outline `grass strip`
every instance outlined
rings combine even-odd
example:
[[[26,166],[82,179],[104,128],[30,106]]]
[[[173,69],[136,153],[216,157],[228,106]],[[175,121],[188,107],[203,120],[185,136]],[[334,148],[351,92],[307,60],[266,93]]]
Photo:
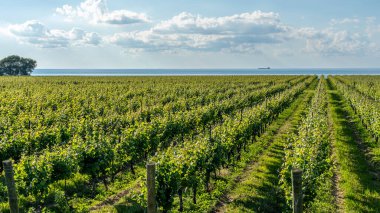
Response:
[[[216,212],[279,212],[284,208],[285,202],[283,193],[278,184],[279,181],[278,174],[281,167],[284,155],[284,148],[288,132],[296,130],[296,127],[302,118],[305,109],[310,100],[313,95],[313,91],[308,91],[294,102],[291,107],[284,111],[277,121],[273,126],[274,128],[263,137],[259,139],[270,144],[270,145],[256,161],[251,161],[251,163],[240,177],[239,181],[226,197],[225,201],[221,203],[215,211]]]
[[[343,200],[341,212],[380,212],[380,185],[378,180],[373,173],[370,165],[366,158],[365,152],[363,149],[363,139],[366,138],[358,128],[358,120],[349,106],[342,97],[329,80],[328,83],[329,108],[333,122],[333,130],[335,137],[333,141],[332,141],[334,148],[339,176],[338,181],[338,188],[343,192]]]

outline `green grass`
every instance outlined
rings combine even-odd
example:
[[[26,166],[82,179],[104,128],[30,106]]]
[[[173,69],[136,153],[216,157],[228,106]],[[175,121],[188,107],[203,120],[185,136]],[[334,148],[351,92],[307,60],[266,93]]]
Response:
[[[282,126],[288,121],[289,117],[294,116],[296,108],[302,108],[306,105],[304,100],[309,100],[313,93],[313,88],[315,88],[318,81],[314,81],[305,92],[298,97],[287,109],[285,109],[273,123],[269,125],[265,133],[255,142],[248,147],[246,152],[243,153],[240,161],[236,162],[236,165],[232,167],[221,169],[211,184],[212,191],[210,193],[203,190],[198,190],[197,204],[193,204],[189,191],[185,191],[183,199],[184,203],[184,212],[202,212],[213,211],[215,206],[217,206],[219,200],[223,200],[227,192],[237,187],[237,180],[241,179],[246,171],[248,166],[262,158],[262,154],[266,151],[271,144],[275,142],[274,139]],[[136,202],[137,196],[141,190],[131,188],[132,193],[122,198],[115,204],[113,206],[109,205],[95,211],[93,212],[142,212],[140,204]],[[178,212],[179,206],[179,202],[178,198],[175,198],[174,206],[170,212]],[[297,119],[301,119],[299,113]],[[293,126],[294,122],[290,125]]]
[[[364,149],[365,149],[365,144],[361,142],[368,140],[368,137],[364,130],[360,127],[359,121],[343,98],[328,80],[329,88],[329,98],[330,112],[332,116],[333,124],[333,129],[335,138],[333,142],[337,164],[338,176],[338,184],[337,186],[343,195],[340,212],[379,212],[380,208],[380,187],[379,180],[375,178],[371,170],[373,170],[367,160]]]
[[[296,99],[268,128],[266,132],[254,143],[249,146],[247,151],[242,155],[242,160],[233,167],[221,169],[212,183],[212,191],[209,193],[203,190],[198,191],[198,201],[196,205],[192,204],[190,192],[185,192],[184,201],[185,212],[205,212],[209,211],[226,212],[279,212],[287,211],[283,192],[280,188],[278,182],[278,170],[282,165],[286,135],[291,131],[295,131],[304,114],[308,101],[314,93],[310,90]],[[379,149],[361,124],[358,118],[336,89],[332,87],[331,82],[327,81],[328,85],[329,113],[331,123],[333,155],[336,165],[333,170],[335,174],[336,182],[331,181],[331,177],[326,177],[326,183],[319,192],[311,208],[304,211],[311,212],[379,212],[380,206],[380,182],[374,174],[379,174],[377,167],[377,153]],[[144,210],[138,201],[141,188],[132,185],[128,186],[131,192],[113,205],[105,206],[95,212],[143,212]],[[178,212],[178,197],[171,212]],[[330,192],[332,188],[336,191],[333,197]]]
[[[282,164],[282,160],[284,155],[284,148],[288,132],[297,130],[295,128],[301,119],[303,114],[303,111],[313,94],[313,93],[309,91],[301,96],[291,107],[284,111],[272,128],[260,140],[265,141],[271,145],[268,148],[260,157],[258,161],[252,163],[240,177],[240,181],[236,185],[227,195],[223,205],[220,205],[217,211],[222,212],[278,212],[284,209],[285,201],[283,193],[278,184],[278,172]]]
[[[242,184],[239,180],[243,178],[250,165],[262,159],[263,155],[273,142],[275,137],[280,129],[291,115],[293,115],[294,111],[301,103],[305,99],[305,94],[303,94],[292,103],[290,107],[283,111],[279,116],[268,128],[264,134],[248,147],[248,152],[243,153],[241,161],[237,162],[235,166],[227,169],[222,169],[212,184],[212,191],[209,193],[205,191],[199,191],[197,204],[195,206],[191,201],[190,196],[184,197],[184,212],[209,212],[215,211],[214,206],[218,206],[220,200],[226,199],[226,193]],[[175,199],[174,207],[171,212],[178,212],[178,199]]]

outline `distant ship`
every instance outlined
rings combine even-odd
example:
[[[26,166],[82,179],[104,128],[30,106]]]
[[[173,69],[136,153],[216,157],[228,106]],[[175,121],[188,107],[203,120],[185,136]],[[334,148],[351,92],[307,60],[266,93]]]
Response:
[[[260,69],[272,69],[269,67],[259,67],[261,68],[257,68]]]

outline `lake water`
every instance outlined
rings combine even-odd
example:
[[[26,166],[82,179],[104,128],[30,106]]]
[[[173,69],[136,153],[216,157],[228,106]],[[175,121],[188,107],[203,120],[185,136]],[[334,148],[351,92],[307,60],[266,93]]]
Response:
[[[31,76],[150,76],[195,75],[266,75],[314,75],[312,74],[321,75],[380,75],[380,68],[356,68],[354,69],[350,68],[328,69],[300,69],[295,69],[35,69]]]

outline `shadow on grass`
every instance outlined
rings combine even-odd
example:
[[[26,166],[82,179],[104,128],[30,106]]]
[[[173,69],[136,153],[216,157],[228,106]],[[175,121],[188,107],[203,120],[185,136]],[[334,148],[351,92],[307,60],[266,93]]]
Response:
[[[354,204],[357,211],[364,212],[371,211],[380,212],[380,201],[379,197],[380,191],[380,184],[376,177],[370,173],[371,169],[370,164],[367,162],[362,141],[363,136],[361,135],[356,123],[351,121],[351,115],[347,105],[340,94],[335,89],[328,79],[328,85],[331,105],[333,106],[333,111],[336,115],[336,126],[339,127],[336,135],[337,139],[346,147],[344,155],[348,156],[349,161],[345,163],[349,173],[354,177],[357,177],[360,186],[356,193],[345,196],[345,199]]]
[[[255,188],[256,193],[254,196],[250,195],[244,195],[235,199],[232,203],[232,205],[238,207],[243,208],[250,211],[261,212],[281,212],[281,210],[285,204],[285,200],[282,192],[278,184],[278,172],[282,165],[282,161],[277,159],[282,159],[283,155],[283,151],[284,147],[279,145],[273,145],[270,149],[267,155],[268,158],[265,164],[266,171],[265,172],[265,183],[262,182],[258,184],[258,186],[254,183],[260,181],[261,178],[243,183],[246,187],[250,187]],[[263,172],[258,169],[253,172]],[[277,160],[271,160],[271,158],[275,159]]]
[[[125,202],[129,204],[120,204],[114,205],[114,207],[118,213],[143,213],[145,212],[145,208],[143,207],[138,203],[134,200],[133,199],[129,199],[125,201]]]
[[[283,143],[277,143],[276,139],[282,141],[287,137],[283,137],[288,133],[279,134],[272,144],[273,144],[261,159],[264,163],[265,167],[264,173],[259,167],[251,173],[258,178],[249,180],[245,183],[243,183],[245,188],[252,188],[251,193],[249,191],[235,199],[231,204],[239,209],[239,212],[281,212],[287,208],[286,201],[284,196],[285,192],[280,188],[279,181],[279,172],[283,163],[284,149]],[[311,94],[305,97],[306,103],[302,102],[294,111],[300,110],[298,114],[294,114],[294,117],[288,117],[290,124],[287,131],[297,131],[296,126],[300,118],[307,114],[301,109],[309,103],[313,95]],[[262,173],[262,175],[254,174],[255,173]],[[302,108],[298,107],[302,106]]]
[[[265,148],[265,152],[260,157],[257,165],[254,165],[255,168],[248,173],[249,176],[244,175],[244,180],[240,181],[237,185],[233,187],[233,191],[231,194],[233,199],[231,201],[229,196],[225,196],[222,200],[222,204],[228,205],[222,212],[226,211],[227,212],[282,212],[286,203],[284,196],[284,194],[279,185],[279,171],[281,168],[284,155],[284,148],[281,144],[285,138],[286,132],[280,133],[280,129],[289,121],[289,127],[286,127],[287,132],[291,132],[295,131],[296,120],[301,117],[300,114],[304,111],[297,111],[303,108],[311,99],[313,93],[306,93],[297,100],[294,104],[293,102],[294,107],[276,121],[277,123],[275,128],[266,132],[268,136],[260,139],[263,140],[268,141],[269,147]],[[217,212],[218,207],[212,210],[213,213]],[[316,83],[312,87],[312,88],[316,88]],[[280,144],[278,140],[282,141]]]

